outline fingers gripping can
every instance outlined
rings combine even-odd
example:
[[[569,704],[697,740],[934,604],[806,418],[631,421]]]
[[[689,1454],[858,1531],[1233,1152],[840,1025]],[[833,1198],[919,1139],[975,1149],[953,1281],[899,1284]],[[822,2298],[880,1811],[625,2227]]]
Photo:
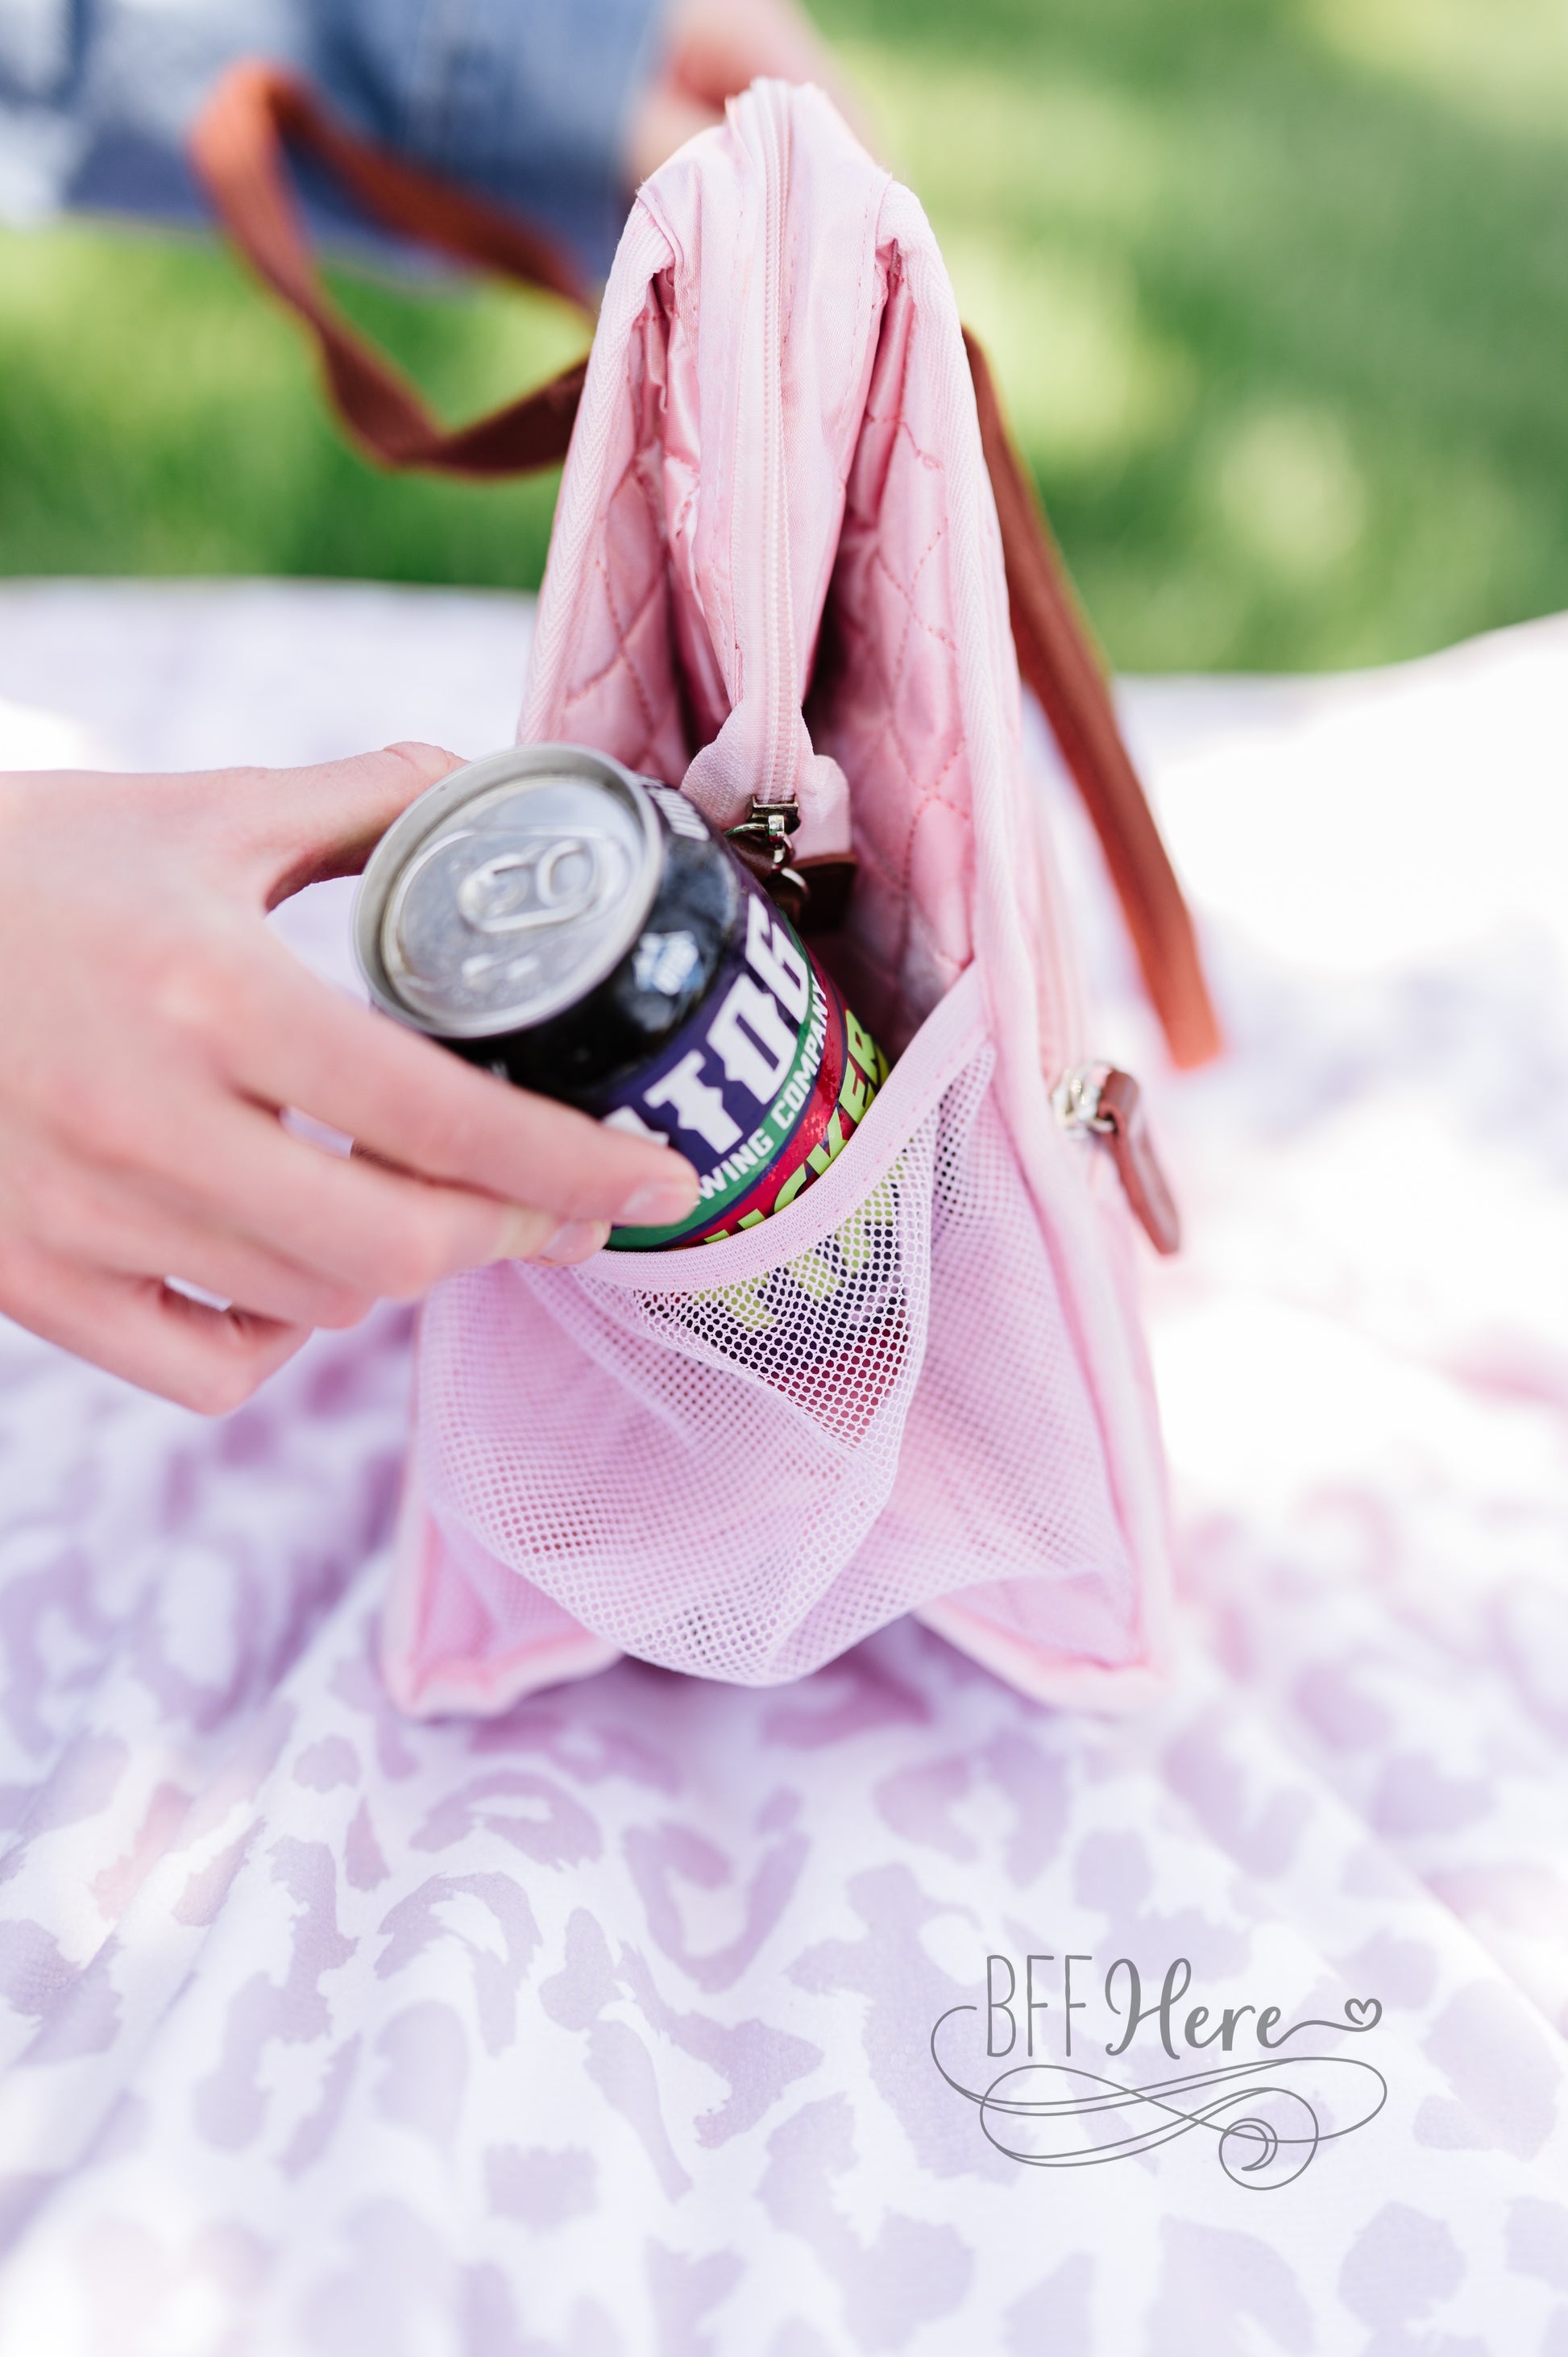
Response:
[[[886,1061],[822,967],[746,867],[682,794],[585,748],[559,745],[513,748],[460,769],[410,805],[374,849],[354,910],[356,955],[374,1001],[386,1012],[513,1083],[577,1106],[614,1126],[671,1142],[697,1169],[703,1193],[690,1219],[674,1227],[614,1229],[612,1247],[645,1251],[706,1242],[753,1225],[792,1200],[835,1159],[886,1075]]]

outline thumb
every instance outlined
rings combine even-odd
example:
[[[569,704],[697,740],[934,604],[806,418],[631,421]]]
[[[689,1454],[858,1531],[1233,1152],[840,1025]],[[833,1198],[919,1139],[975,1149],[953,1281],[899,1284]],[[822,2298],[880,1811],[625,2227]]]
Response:
[[[244,789],[247,841],[242,856],[252,870],[269,909],[313,882],[360,873],[377,842],[401,813],[425,790],[462,765],[462,757],[429,744],[408,741],[352,758],[307,768],[247,772]]]

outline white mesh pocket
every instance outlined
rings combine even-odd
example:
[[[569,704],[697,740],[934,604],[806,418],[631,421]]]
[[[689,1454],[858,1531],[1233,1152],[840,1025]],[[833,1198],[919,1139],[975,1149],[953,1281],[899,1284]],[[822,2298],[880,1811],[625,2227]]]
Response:
[[[687,1290],[645,1289],[575,1273],[517,1266],[449,1286],[425,1324],[421,1381],[441,1409],[425,1418],[422,1486],[438,1522],[475,1538],[586,1627],[645,1659],[741,1683],[797,1675],[796,1634],[855,1555],[894,1486],[906,1421],[926,1351],[929,1297],[929,1225],[939,1109],[929,1111],[846,1219],[770,1267]],[[693,1249],[710,1263],[725,1252],[721,1245]]]
[[[1126,1652],[1132,1576],[1109,1497],[1098,1433],[1043,1238],[991,1089],[992,1052],[978,1027],[978,993],[961,985],[917,1037],[852,1143],[817,1186],[772,1222],[719,1244],[562,1272],[518,1265],[455,1280],[430,1305],[423,1337],[420,1487],[446,1574],[479,1594],[497,1650],[528,1644],[542,1599],[602,1641],[672,1668],[753,1684],[800,1676],[912,1606],[997,1579],[1051,1587],[1063,1631],[1070,1620],[1102,1661]],[[973,1599],[1008,1621],[1015,1610],[1001,1593]]]
[[[908,1425],[898,1480],[858,1566],[869,1577],[902,1580],[905,1601],[957,1642],[1026,1685],[1041,1686],[1047,1663],[1086,1663],[1117,1670],[1141,1659],[1148,1647],[1134,1564],[1112,1497],[1104,1442],[1063,1303],[1047,1241],[985,1069],[975,1065],[958,1081],[946,1100],[937,1157],[929,1346]]]

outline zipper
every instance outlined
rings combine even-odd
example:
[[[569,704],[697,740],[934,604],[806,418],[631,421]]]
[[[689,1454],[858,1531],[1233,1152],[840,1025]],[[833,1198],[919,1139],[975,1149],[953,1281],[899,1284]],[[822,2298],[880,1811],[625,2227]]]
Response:
[[[765,551],[767,703],[761,774],[752,808],[787,805],[795,798],[797,751],[796,671],[783,405],[782,354],[786,290],[785,225],[788,201],[789,116],[781,88],[764,83],[757,93],[765,154],[766,201],[763,340],[766,386],[763,424],[763,461],[768,542]]]
[[[1101,1060],[1069,1068],[1052,1093],[1052,1106],[1064,1130],[1098,1138],[1110,1154],[1130,1207],[1157,1253],[1166,1257],[1180,1250],[1180,1216],[1150,1136],[1138,1082],[1131,1075]]]
[[[763,317],[762,471],[764,508],[762,665],[766,685],[758,780],[745,818],[726,831],[732,847],[797,927],[813,932],[834,931],[843,920],[854,875],[854,856],[816,856],[796,865],[789,840],[802,823],[797,788],[800,744],[784,414],[783,355],[788,267],[787,241],[791,116],[783,85],[763,81],[755,90],[765,181],[765,245],[762,294]]]

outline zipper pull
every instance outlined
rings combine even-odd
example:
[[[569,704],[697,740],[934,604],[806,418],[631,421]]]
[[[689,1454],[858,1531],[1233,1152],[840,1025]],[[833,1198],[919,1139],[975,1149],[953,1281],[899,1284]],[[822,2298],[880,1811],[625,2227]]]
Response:
[[[789,838],[800,826],[800,813],[796,800],[768,802],[754,795],[746,819],[725,831],[725,841],[789,921],[799,926],[809,898],[809,886],[789,860]]]
[[[726,831],[725,840],[798,930],[811,936],[837,930],[843,921],[857,867],[853,855],[811,856],[797,864],[791,859],[789,840],[802,822],[798,801],[768,802],[754,796],[747,818]]]
[[[798,801],[792,798],[780,802],[767,802],[754,795],[746,819],[727,830],[726,840],[759,876],[782,869],[789,864],[789,837],[798,831],[802,821]]]
[[[1139,1084],[1133,1076],[1103,1062],[1075,1066],[1065,1074],[1052,1095],[1053,1107],[1064,1127],[1089,1133],[1102,1139],[1108,1147],[1129,1204],[1156,1252],[1169,1257],[1180,1247],[1180,1222],[1177,1209],[1154,1148],[1144,1113]]]

